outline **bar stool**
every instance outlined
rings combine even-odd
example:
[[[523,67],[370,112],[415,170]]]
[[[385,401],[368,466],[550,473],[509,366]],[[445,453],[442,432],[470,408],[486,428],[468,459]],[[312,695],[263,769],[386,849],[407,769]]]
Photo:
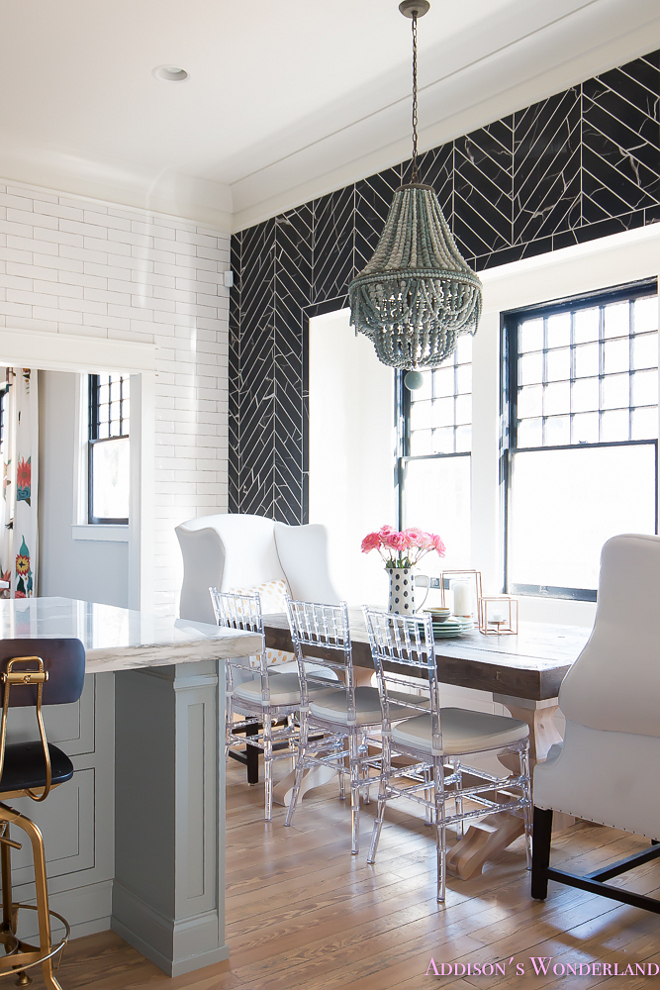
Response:
[[[74,769],[69,756],[47,741],[42,711],[42,706],[74,703],[79,699],[83,688],[85,668],[85,650],[78,639],[0,639],[0,698],[2,705],[0,728],[0,859],[2,882],[2,921],[0,925],[0,940],[6,952],[0,959],[0,977],[13,973],[18,976],[17,986],[25,986],[32,982],[25,970],[41,964],[44,983],[49,990],[63,990],[53,974],[53,962],[68,941],[70,930],[67,921],[49,908],[43,836],[37,825],[20,812],[4,803],[11,798],[28,797],[37,802],[43,802],[53,788],[72,778]],[[9,836],[10,825],[24,831],[31,843],[35,874],[36,906],[12,902],[11,849],[20,849],[21,845]],[[38,741],[7,743],[8,710],[15,707],[34,707],[40,737]],[[17,936],[20,908],[36,910],[39,930],[38,945],[29,944]],[[65,929],[64,936],[54,945],[52,941],[50,919],[51,915],[59,919]]]

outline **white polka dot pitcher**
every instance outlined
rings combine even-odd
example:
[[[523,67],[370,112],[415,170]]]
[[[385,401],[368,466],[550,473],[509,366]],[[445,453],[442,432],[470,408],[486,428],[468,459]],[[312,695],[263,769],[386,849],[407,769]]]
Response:
[[[388,610],[394,614],[411,615],[415,613],[414,590],[414,575],[412,567],[395,567],[386,569],[389,577],[390,586],[389,591],[389,603]],[[427,579],[426,593],[419,607],[421,609],[428,597],[430,581]]]

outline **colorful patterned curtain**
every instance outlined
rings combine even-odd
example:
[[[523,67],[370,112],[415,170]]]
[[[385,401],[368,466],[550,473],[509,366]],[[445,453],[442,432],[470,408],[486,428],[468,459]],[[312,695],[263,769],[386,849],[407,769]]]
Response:
[[[3,476],[2,531],[0,535],[0,566],[2,582],[10,584],[1,591],[3,598],[21,598],[32,597],[36,594],[37,578],[36,569],[38,554],[38,398],[37,372],[30,369],[6,368],[7,389],[3,398],[2,417],[2,448]]]

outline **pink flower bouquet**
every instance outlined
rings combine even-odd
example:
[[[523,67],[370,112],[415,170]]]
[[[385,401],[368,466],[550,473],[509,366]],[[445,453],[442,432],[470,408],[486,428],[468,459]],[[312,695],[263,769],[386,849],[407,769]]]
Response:
[[[368,553],[376,548],[385,562],[386,568],[404,567],[411,567],[415,565],[429,552],[433,550],[441,557],[445,556],[446,548],[441,538],[436,534],[429,533],[417,528],[409,528],[400,532],[395,531],[392,526],[384,525],[379,531],[370,533],[363,539],[361,547],[363,553]]]

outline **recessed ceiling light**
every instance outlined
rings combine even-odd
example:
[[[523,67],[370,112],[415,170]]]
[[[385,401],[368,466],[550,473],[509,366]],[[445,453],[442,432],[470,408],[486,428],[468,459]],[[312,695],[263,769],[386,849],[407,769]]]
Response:
[[[186,80],[189,76],[188,72],[183,68],[171,65],[162,65],[153,69],[152,73],[156,78],[164,81],[179,82]]]

